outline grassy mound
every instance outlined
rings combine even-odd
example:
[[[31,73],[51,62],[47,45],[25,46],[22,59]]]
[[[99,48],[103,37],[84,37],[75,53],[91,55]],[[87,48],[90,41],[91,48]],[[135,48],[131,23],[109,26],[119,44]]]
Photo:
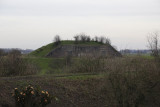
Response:
[[[41,46],[43,47],[39,48],[36,50],[30,53],[31,56],[41,57],[45,57],[48,53],[57,47],[54,43],[51,43],[45,46]],[[97,42],[91,41],[89,42],[79,42],[78,45],[102,45],[102,44]],[[69,40],[65,40],[60,42],[62,43],[59,45],[75,45],[75,41]]]
[[[39,48],[36,50],[30,53],[29,55],[39,57],[43,57],[53,49],[56,48],[53,44],[54,43],[51,43],[45,46],[41,46],[43,47]]]

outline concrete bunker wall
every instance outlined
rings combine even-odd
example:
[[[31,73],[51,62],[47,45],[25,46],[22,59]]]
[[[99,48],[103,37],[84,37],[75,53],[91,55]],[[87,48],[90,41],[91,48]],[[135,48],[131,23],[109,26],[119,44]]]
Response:
[[[120,53],[115,50],[112,47],[104,45],[100,46],[102,45],[98,46],[100,45],[96,46],[89,46],[83,45],[85,46],[81,45],[61,45],[59,46],[55,49],[51,51],[51,52],[46,55],[48,57],[65,57],[69,55],[76,57],[81,56],[87,55],[98,56],[120,56]]]

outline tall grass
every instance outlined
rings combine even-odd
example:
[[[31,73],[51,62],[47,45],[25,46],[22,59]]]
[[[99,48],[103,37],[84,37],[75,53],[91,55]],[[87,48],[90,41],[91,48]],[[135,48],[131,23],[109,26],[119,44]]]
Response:
[[[105,60],[100,57],[93,57],[90,56],[86,57],[82,57],[76,60],[75,59],[71,67],[70,68],[70,72],[77,73],[86,73],[84,72],[90,73],[94,73],[103,72],[104,70],[104,68]]]
[[[0,76],[15,76],[28,75],[32,75],[37,73],[38,71],[37,66],[35,65],[30,61],[24,58],[21,57],[23,56],[17,55],[9,55],[5,56],[1,56],[0,59]]]

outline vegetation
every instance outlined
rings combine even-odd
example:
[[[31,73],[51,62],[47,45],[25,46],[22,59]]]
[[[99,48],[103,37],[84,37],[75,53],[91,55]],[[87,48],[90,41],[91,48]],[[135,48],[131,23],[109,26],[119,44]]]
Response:
[[[51,43],[38,49],[34,51],[29,54],[30,56],[43,57],[53,49],[57,47],[54,45],[52,44],[54,43]]]
[[[100,37],[95,37],[95,40],[94,38],[90,38],[90,36],[83,33],[81,33],[74,36],[74,38],[76,40],[61,40],[60,36],[58,35],[55,36],[53,42],[54,43],[51,43],[36,50],[30,53],[30,56],[43,57],[44,57],[51,51],[56,48],[60,45],[76,45],[74,44],[83,45],[111,45],[111,43],[110,39],[102,36]]]
[[[29,86],[26,87],[20,90],[17,88],[14,89],[14,93],[13,95],[15,99],[16,105],[16,107],[44,107],[49,104],[51,103],[52,98],[48,92],[49,91],[40,91],[37,87],[36,89],[29,85]]]
[[[111,42],[109,38],[103,37],[104,36],[98,37],[96,36],[95,38],[91,38],[90,36],[83,33],[79,34],[78,33],[75,37],[74,35],[75,43],[76,44],[88,42],[92,42],[90,41],[96,42],[102,44],[111,44]]]
[[[105,68],[104,65],[105,62],[103,58],[99,57],[81,57],[80,59],[72,60],[72,62],[68,68],[70,70],[68,70],[69,72],[78,73],[85,73],[83,72],[92,73],[96,73],[103,72]]]
[[[1,51],[0,60],[0,73],[2,77],[0,79],[0,91],[1,89],[0,98],[0,105],[5,106],[15,106],[15,100],[16,102],[16,106],[27,106],[42,106],[42,107],[47,105],[52,107],[55,106],[61,107],[66,106],[92,106],[127,107],[159,107],[160,103],[159,101],[160,97],[160,60],[158,57],[138,55],[129,55],[121,57],[100,57],[90,56],[76,57],[69,56],[62,58],[46,58],[45,55],[53,49],[59,46],[54,42],[38,49],[33,52],[28,56],[24,56],[16,50],[12,51],[11,53],[5,54]],[[97,41],[102,40],[97,37],[93,42],[92,39],[86,39],[90,36],[82,35],[77,37],[81,39],[75,44],[75,41],[61,41],[60,44],[63,45],[74,45],[78,44],[81,45],[102,45],[102,43]],[[33,86],[40,86],[44,89],[49,91],[40,91],[39,88],[34,88],[30,86],[26,87],[29,83]],[[57,96],[51,104],[51,98],[48,92],[53,95]],[[11,92],[14,87],[18,87],[14,91],[14,100],[11,96]],[[6,76],[17,76],[12,78],[8,77],[3,77]]]
[[[160,50],[159,43],[159,36],[158,32],[153,32],[155,33],[150,33],[147,37],[148,47],[151,51],[153,56],[155,57],[159,57]]]
[[[33,58],[35,62],[37,61],[42,68],[49,67],[49,69],[54,71],[62,68],[59,72],[54,72],[50,75],[46,74],[50,72],[45,72],[46,75],[21,77],[9,78],[8,77],[0,79],[0,84],[2,87],[0,88],[1,92],[6,94],[0,94],[0,102],[2,105],[6,104],[14,105],[9,95],[9,94],[12,89],[14,87],[21,89],[20,87],[26,86],[28,84],[32,84],[33,86],[40,85],[46,90],[55,95],[59,98],[59,102],[53,102],[49,105],[56,106],[65,106],[62,104],[66,104],[69,106],[79,105],[80,106],[115,106],[119,107],[132,106],[152,106],[157,107],[160,105],[159,101],[160,95],[159,88],[160,90],[160,69],[159,64],[160,64],[159,60],[155,60],[154,58],[149,58],[141,56],[127,56],[129,57],[115,58],[103,58],[85,57],[81,59],[76,58],[72,59],[72,57],[70,64],[67,60],[67,58],[52,59],[48,62],[48,59],[42,58],[38,60]],[[52,64],[54,66],[45,65],[46,61],[48,64]],[[23,91],[23,87],[19,92]],[[6,97],[7,92],[8,94]]]
[[[105,84],[108,84],[105,86],[105,90],[107,94],[108,93],[109,102],[108,102],[110,106],[115,106],[115,105],[119,107],[132,106],[136,107],[143,106],[153,106],[158,107],[160,104],[158,100],[156,99],[160,97],[159,95],[160,93],[158,90],[160,89],[159,81],[160,83],[160,72],[159,61],[156,61],[152,59],[147,59],[140,57],[132,57],[128,58],[129,57],[110,61],[109,61],[108,65],[109,71],[107,75],[106,76],[106,80]]]
[[[45,57],[49,52],[57,47],[58,46],[54,44],[56,43],[51,43],[38,49],[34,51],[29,54],[30,56],[39,57]],[[82,45],[103,45],[101,43],[93,41],[89,42],[80,42],[77,44]],[[63,45],[74,45],[74,41],[70,40],[63,40],[63,42],[62,40],[60,44]]]
[[[39,58],[35,57],[31,57],[27,58],[29,57],[25,58],[29,60],[29,61],[34,63],[37,67],[39,72],[37,72],[37,75],[43,75],[47,73],[49,70],[50,72],[50,68],[51,69],[49,65],[51,64],[52,59],[51,58],[37,57]]]
[[[1,56],[0,57],[0,76],[15,76],[28,75],[32,75],[37,73],[38,72],[37,68],[33,63],[26,59],[22,58],[22,56],[20,52],[21,51],[16,50],[12,50],[12,51],[6,54],[4,54]]]
[[[61,39],[59,35],[56,35],[54,38],[54,42],[53,40],[54,45],[58,46],[61,42]]]

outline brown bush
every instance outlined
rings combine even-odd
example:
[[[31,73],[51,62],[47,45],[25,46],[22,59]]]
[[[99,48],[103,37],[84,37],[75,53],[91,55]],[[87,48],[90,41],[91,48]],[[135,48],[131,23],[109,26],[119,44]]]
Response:
[[[18,75],[16,76],[25,75],[29,75],[37,73],[37,71],[38,71],[36,66],[31,62],[28,60],[24,58],[22,58],[21,53],[19,51],[15,50],[11,51],[7,56],[1,56],[0,59],[0,76],[13,76]]]
[[[70,72],[81,73],[87,72],[88,73],[93,73],[97,72],[96,73],[105,71],[104,70],[104,63],[105,63],[103,59],[99,57],[84,56],[84,57],[79,58],[81,59],[74,60],[74,61],[71,67],[70,68]]]
[[[159,62],[154,61],[156,60],[149,59],[145,59],[141,57],[130,57],[132,58],[126,57],[128,58],[109,59],[107,64],[106,65],[108,69],[108,72],[105,79],[106,79],[106,81],[104,85],[104,89],[106,92],[106,94],[108,99],[108,103],[110,106],[127,107],[136,107],[144,105],[147,106],[151,106],[158,107],[159,104],[160,106],[159,98],[160,100],[160,71]]]

